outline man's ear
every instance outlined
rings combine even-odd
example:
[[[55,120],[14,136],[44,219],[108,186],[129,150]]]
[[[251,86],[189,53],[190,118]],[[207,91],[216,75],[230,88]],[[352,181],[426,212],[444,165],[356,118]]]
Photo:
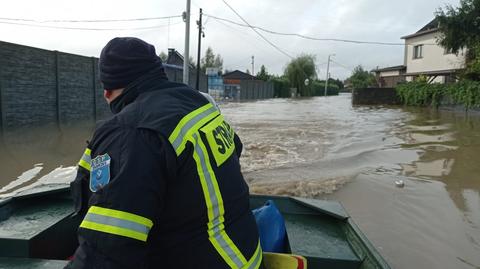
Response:
[[[110,90],[104,90],[104,98],[108,100],[110,99],[112,95],[112,91]]]

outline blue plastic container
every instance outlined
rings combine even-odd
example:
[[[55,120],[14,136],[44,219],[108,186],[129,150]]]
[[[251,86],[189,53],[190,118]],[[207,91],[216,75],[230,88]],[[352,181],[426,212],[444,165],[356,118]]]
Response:
[[[269,252],[286,253],[285,245],[286,247],[286,232],[285,223],[283,217],[275,205],[273,201],[269,200],[265,203],[265,205],[252,211],[255,217],[260,236],[260,241],[263,252]]]

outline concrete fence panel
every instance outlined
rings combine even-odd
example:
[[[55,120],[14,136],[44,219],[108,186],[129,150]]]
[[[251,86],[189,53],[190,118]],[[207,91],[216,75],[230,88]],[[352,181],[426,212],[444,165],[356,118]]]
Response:
[[[70,124],[78,122],[92,121],[96,116],[95,100],[96,96],[95,91],[95,82],[93,62],[91,58],[75,55],[63,53],[57,53],[58,57],[58,70],[59,106],[59,112],[60,116],[59,120],[60,124]]]
[[[39,125],[43,123],[56,123],[58,114],[57,107],[57,91],[56,72],[57,66],[54,52],[2,42],[0,42],[0,82],[2,109],[2,124],[5,129],[10,128],[34,125]]]

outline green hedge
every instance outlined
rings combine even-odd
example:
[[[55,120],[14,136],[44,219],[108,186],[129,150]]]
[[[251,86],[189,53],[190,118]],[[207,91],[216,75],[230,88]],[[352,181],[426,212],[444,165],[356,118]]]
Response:
[[[325,82],[315,81],[312,84],[312,95],[315,96],[324,96],[325,94]],[[327,95],[329,96],[334,95],[338,95],[339,93],[339,86],[335,84],[329,82],[327,90]]]
[[[283,98],[287,98],[291,97],[290,88],[289,83],[287,79],[279,78],[275,78],[271,80],[273,84],[274,90],[274,96],[276,97]]]
[[[451,84],[440,84],[436,83],[430,84],[424,81],[417,81],[401,84],[396,87],[397,94],[401,99],[404,104],[415,106],[432,106],[437,107],[441,104],[454,105],[462,105],[466,108],[480,108],[480,81],[463,80],[459,82]]]

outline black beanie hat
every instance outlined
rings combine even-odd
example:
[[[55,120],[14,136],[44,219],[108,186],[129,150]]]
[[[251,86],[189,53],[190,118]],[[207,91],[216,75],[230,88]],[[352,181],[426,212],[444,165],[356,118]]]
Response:
[[[156,54],[154,46],[147,43],[140,39],[132,37],[117,37],[108,42],[106,46],[102,50],[99,61],[100,80],[103,84],[105,89],[112,90],[126,87],[130,83],[154,69],[162,67],[162,62],[159,56]]]

